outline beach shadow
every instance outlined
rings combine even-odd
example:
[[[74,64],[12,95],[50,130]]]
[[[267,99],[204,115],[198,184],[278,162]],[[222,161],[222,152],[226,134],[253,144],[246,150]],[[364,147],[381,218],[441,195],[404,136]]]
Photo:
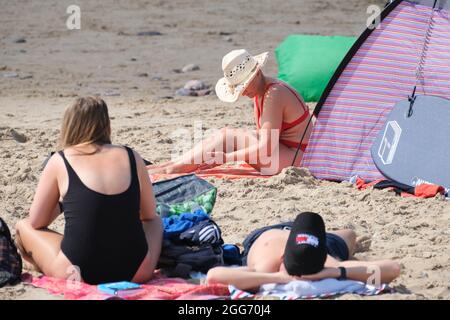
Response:
[[[394,293],[403,294],[412,294],[414,293],[405,286],[401,284],[399,285],[393,286],[392,288],[394,291]]]

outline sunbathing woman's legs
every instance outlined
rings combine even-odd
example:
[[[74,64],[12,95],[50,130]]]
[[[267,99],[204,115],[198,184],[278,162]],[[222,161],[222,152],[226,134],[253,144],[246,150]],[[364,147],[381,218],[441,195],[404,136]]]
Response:
[[[223,159],[216,159],[216,161],[208,164],[207,161],[212,159],[208,155],[212,152],[222,152],[227,153],[239,150],[253,144],[257,143],[257,139],[255,133],[251,130],[241,129],[223,128],[213,135],[205,139],[196,145],[190,150],[174,161],[170,161],[159,165],[147,166],[149,173],[185,173],[192,172],[200,168],[211,167],[217,166],[223,164]],[[237,140],[243,138],[244,136],[247,143],[240,145],[237,144]]]
[[[228,153],[246,148],[252,145],[258,144],[258,138],[253,130],[239,129],[223,128],[218,132],[203,141],[174,161],[170,161],[159,165],[146,166],[150,174],[157,173],[186,173],[195,171],[201,168],[211,168],[219,165],[223,163],[223,159],[219,158],[217,162],[210,163],[206,163],[208,159],[208,154],[212,152],[221,152]],[[296,150],[279,143],[278,163],[277,168],[273,171],[279,172],[284,168],[292,165]],[[295,164],[297,166],[299,166],[303,156],[303,152],[299,151]],[[258,170],[262,169],[260,165],[249,163]],[[251,158],[257,159],[257,155],[252,155]],[[266,167],[273,167],[275,164],[272,163]],[[242,159],[235,159],[235,161],[242,161]]]

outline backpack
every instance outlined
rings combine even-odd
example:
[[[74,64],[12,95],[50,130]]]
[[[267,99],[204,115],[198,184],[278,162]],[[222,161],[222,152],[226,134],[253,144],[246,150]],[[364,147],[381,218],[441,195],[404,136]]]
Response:
[[[0,288],[7,284],[14,284],[20,281],[21,277],[22,269],[22,259],[11,237],[10,231],[7,225],[4,220],[0,217]]]

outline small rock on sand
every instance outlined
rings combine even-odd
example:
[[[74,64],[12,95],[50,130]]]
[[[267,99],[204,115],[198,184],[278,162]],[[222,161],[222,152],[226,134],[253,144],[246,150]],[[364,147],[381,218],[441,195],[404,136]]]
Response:
[[[207,89],[207,88],[206,84],[202,81],[198,80],[190,80],[185,84],[184,88],[190,90],[200,90]]]
[[[199,90],[195,91],[197,96],[204,96],[209,95],[212,91],[209,89],[202,89],[204,90]]]
[[[175,94],[179,96],[196,96],[195,92],[194,92],[191,90],[185,88],[181,88],[177,90],[176,90]]]
[[[18,78],[21,80],[32,79],[33,77],[33,75],[27,74],[25,75],[23,75]]]
[[[106,90],[103,94],[105,96],[119,96],[121,95],[119,91],[111,89],[110,90]]]
[[[142,31],[144,32],[139,32],[138,31],[137,36],[160,36],[163,34],[157,31]]]
[[[201,68],[198,65],[194,64],[189,64],[185,66],[180,70],[184,73],[198,70]]]
[[[26,43],[26,39],[23,37],[15,37],[14,39],[13,37],[13,42],[16,43]]]
[[[208,95],[211,93],[210,86],[206,85],[203,81],[197,80],[191,80],[186,83],[184,87],[177,90],[175,94],[181,96],[203,96]]]
[[[18,73],[12,72],[6,72],[8,73],[4,73],[3,76],[5,78],[17,78],[19,76]]]
[[[9,133],[14,140],[19,143],[23,143],[27,142],[28,138],[25,135],[18,132],[14,129],[11,129]]]
[[[148,73],[140,73],[136,75],[139,77],[148,77],[149,76]]]

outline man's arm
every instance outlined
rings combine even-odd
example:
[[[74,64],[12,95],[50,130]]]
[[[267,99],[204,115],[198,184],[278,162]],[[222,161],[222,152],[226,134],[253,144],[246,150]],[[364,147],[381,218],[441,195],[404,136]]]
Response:
[[[240,267],[236,268],[226,267],[217,267],[209,270],[207,277],[207,283],[220,283],[234,286],[239,289],[249,291],[257,291],[261,285],[269,283],[287,283],[296,279],[295,278],[285,273],[279,272],[267,273],[269,272],[257,272],[247,267]]]
[[[384,283],[389,283],[400,275],[400,264],[391,260],[381,260],[379,261],[344,261],[339,263],[338,267],[326,267],[318,273],[313,275],[303,276],[300,279],[307,280],[319,280],[327,278],[339,278],[341,274],[339,267],[343,267],[346,269],[347,279],[365,282],[372,278],[375,282]]]

